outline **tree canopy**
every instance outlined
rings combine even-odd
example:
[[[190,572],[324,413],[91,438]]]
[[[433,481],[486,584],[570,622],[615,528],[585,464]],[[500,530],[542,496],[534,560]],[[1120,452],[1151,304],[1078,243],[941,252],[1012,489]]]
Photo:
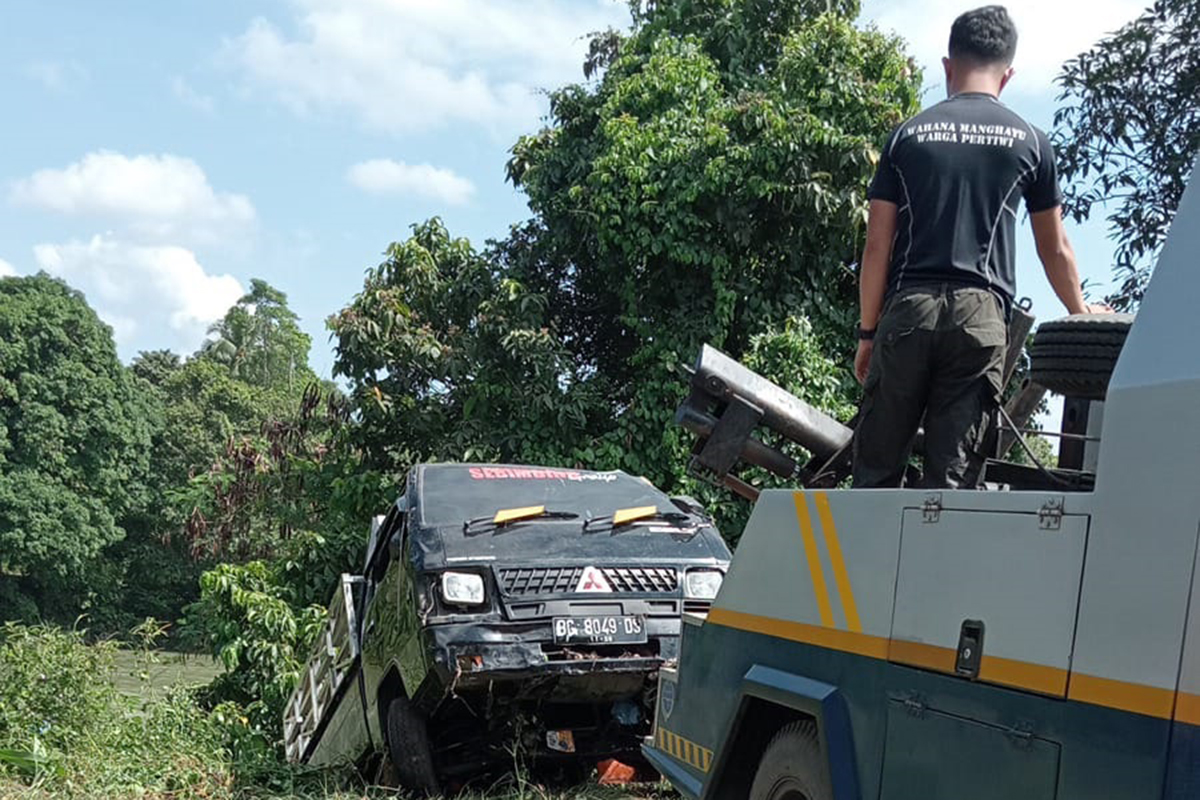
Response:
[[[33,277],[0,279],[0,554],[0,570],[43,579],[76,577],[103,548],[124,536],[121,520],[146,504],[150,438],[160,411],[118,360],[110,329],[100,321],[81,294],[43,273]]]
[[[1157,254],[1163,244],[1200,149],[1200,0],[1157,0],[1141,16],[1066,64],[1057,81],[1063,89],[1055,119],[1055,142],[1061,172],[1068,182],[1066,193],[1069,210],[1077,220],[1087,219],[1096,207],[1105,208],[1113,239],[1117,242],[1115,273],[1122,283],[1110,300],[1119,310],[1129,310],[1139,304]]]
[[[307,365],[312,339],[300,329],[297,315],[288,307],[286,294],[260,279],[252,279],[250,291],[233,305],[222,319],[212,325],[209,332],[211,338],[205,342],[200,352],[204,356],[225,366],[233,377],[252,384],[269,388],[301,389],[316,378]]]
[[[806,317],[825,354],[848,356],[854,322],[855,275],[849,267],[862,244],[866,213],[865,191],[882,143],[893,127],[917,109],[920,77],[897,40],[852,24],[855,3],[676,1],[635,6],[633,31],[625,38],[610,33],[598,38],[591,52],[607,66],[595,87],[571,85],[552,93],[549,126],[516,142],[508,168],[509,179],[526,192],[536,216],[497,248],[505,271],[548,300],[549,321],[608,403],[604,435],[594,450],[600,462],[633,470],[668,485],[678,479],[684,454],[670,420],[684,387],[675,370],[707,341],[740,358],[755,336],[779,334],[794,317]],[[771,364],[768,376],[784,381],[795,365]]]
[[[622,468],[667,488],[703,492],[685,478],[689,441],[670,421],[686,387],[679,368],[710,341],[825,409],[847,417],[855,388],[848,371],[856,277],[850,266],[865,234],[866,191],[881,145],[894,126],[916,110],[920,78],[897,40],[852,24],[853,3],[761,2],[676,0],[634,6],[634,28],[626,35],[610,31],[595,36],[585,68],[599,80],[553,91],[547,126],[513,145],[508,178],[527,194],[534,216],[482,250],[452,236],[437,219],[415,226],[411,238],[391,245],[354,300],[328,321],[336,339],[336,372],[347,379],[361,422],[356,433],[371,465],[394,475],[418,460],[492,459]]]

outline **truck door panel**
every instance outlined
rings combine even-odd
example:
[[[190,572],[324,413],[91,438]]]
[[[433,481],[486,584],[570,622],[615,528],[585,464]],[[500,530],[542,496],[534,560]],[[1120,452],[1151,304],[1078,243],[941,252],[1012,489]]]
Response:
[[[365,682],[366,719],[373,741],[382,742],[383,732],[380,722],[382,709],[378,708],[377,695],[380,684],[399,654],[402,644],[400,610],[400,599],[403,593],[403,567],[397,554],[397,546],[401,540],[403,526],[401,522],[389,535],[389,540],[381,543],[369,571],[367,605],[363,623],[363,671]]]
[[[1067,515],[1050,518],[1034,513],[941,510],[931,522],[929,513],[919,509],[904,510],[894,612],[888,655],[890,661],[1053,696],[1065,697],[1070,667],[1088,527],[1087,516]],[[961,657],[981,626],[982,659],[975,674]]]
[[[881,800],[965,800],[1055,800],[1061,748],[1058,743],[892,700],[888,704],[886,744],[881,787]]]

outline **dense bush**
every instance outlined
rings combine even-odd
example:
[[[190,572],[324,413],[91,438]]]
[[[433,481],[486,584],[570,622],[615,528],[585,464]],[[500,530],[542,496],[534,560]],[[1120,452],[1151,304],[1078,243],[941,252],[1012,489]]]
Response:
[[[219,798],[232,795],[236,772],[225,745],[226,733],[215,718],[204,713],[185,689],[146,690],[137,698],[121,694],[113,684],[115,647],[112,643],[86,644],[81,630],[66,631],[46,626],[26,627],[11,623],[4,626],[0,643],[0,794],[8,797],[18,792],[59,797],[94,796],[158,796]]]
[[[229,718],[243,717],[250,733],[262,743],[250,745],[251,739],[240,739],[257,752],[275,747],[281,739],[281,716],[285,704],[296,683],[309,648],[326,615],[320,606],[294,607],[294,598],[273,568],[257,560],[244,565],[223,564],[201,577],[201,600],[189,608],[186,626],[226,669],[207,690],[211,701],[226,703],[221,712]]]

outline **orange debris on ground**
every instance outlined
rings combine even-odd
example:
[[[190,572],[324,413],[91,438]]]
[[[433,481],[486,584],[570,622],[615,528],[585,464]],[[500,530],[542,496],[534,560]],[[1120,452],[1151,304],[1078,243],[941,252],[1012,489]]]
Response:
[[[608,759],[598,763],[598,785],[624,785],[634,781],[636,774],[636,768],[614,759]]]

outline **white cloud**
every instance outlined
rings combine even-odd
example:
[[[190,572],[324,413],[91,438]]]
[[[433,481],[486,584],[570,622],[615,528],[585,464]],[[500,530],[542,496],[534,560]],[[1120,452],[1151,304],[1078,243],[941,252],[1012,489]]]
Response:
[[[81,65],[74,61],[66,61],[41,60],[27,63],[24,69],[26,76],[40,83],[47,89],[57,92],[63,91],[76,84],[85,83],[89,77],[87,70]]]
[[[452,205],[464,205],[476,190],[472,182],[448,169],[440,168],[427,164],[412,165],[389,159],[374,159],[355,164],[347,171],[347,179],[361,190],[376,194],[406,194],[424,196]]]
[[[545,105],[537,90],[554,88],[567,80],[580,79],[588,32],[629,23],[627,5],[611,0],[594,0],[567,4],[544,0],[292,0],[295,34],[289,34],[265,19],[255,19],[240,37],[226,43],[225,56],[242,70],[250,83],[264,88],[296,112],[349,110],[370,128],[393,133],[433,129],[449,123],[475,124],[504,133],[534,123]]]
[[[174,76],[171,82],[172,94],[183,103],[205,114],[212,114],[215,109],[215,102],[212,97],[198,92],[181,76]]]
[[[1005,4],[1018,27],[1019,41],[1015,63],[1016,75],[1006,92],[1027,95],[1058,95],[1053,83],[1064,62],[1086,50],[1110,32],[1114,31],[1140,14],[1149,0],[1006,0]],[[943,83],[941,59],[945,54],[951,25],[957,16],[972,6],[959,0],[866,0],[863,5],[863,17],[877,21],[882,29],[895,31],[910,43],[912,52],[925,71],[926,86],[940,87]]]
[[[17,274],[15,269],[11,264],[0,258],[0,278],[14,276]]]
[[[13,202],[71,215],[96,216],[126,224],[137,234],[161,239],[170,237],[199,241],[216,241],[243,231],[255,221],[255,209],[245,195],[214,191],[202,169],[190,159],[167,154],[128,156],[113,152],[97,151],[62,169],[42,169],[13,185],[10,196]]]
[[[35,245],[34,256],[37,266],[82,290],[102,318],[113,327],[117,344],[126,350],[135,343],[138,350],[165,347],[189,353],[199,346],[210,323],[221,317],[244,292],[242,284],[230,274],[209,274],[190,250],[176,246],[149,246],[133,245],[107,235],[98,235],[87,241]]]

